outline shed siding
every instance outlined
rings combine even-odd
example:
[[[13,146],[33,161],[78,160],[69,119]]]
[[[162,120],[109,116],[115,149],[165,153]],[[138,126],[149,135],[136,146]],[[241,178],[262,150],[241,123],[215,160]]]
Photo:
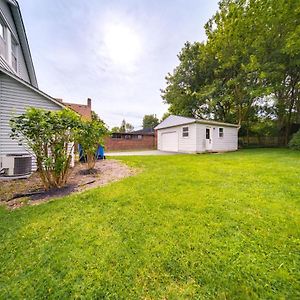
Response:
[[[11,129],[9,123],[10,119],[15,116],[19,115],[25,112],[27,108],[32,107],[41,108],[49,110],[57,110],[61,109],[60,107],[51,101],[6,75],[7,74],[0,73],[0,155],[3,155],[11,153],[21,153],[28,152],[26,149],[26,145],[18,145],[18,142],[10,138]]]
[[[215,152],[224,151],[233,151],[238,149],[238,128],[234,127],[225,126],[221,126],[201,124],[197,124],[197,151],[198,153],[205,152],[206,150],[206,132],[205,132],[207,127],[211,128],[212,147],[212,151],[217,151]],[[223,138],[219,138],[219,128],[223,128],[224,132],[224,134]]]
[[[183,125],[178,127],[179,129],[179,152],[190,153],[196,153],[197,149],[196,133],[197,129],[196,128],[196,124],[190,124],[186,125]],[[183,137],[182,134],[182,129],[183,127],[187,127],[189,128],[188,133],[189,131],[189,136],[187,137]]]
[[[26,65],[24,56],[23,52],[17,32],[16,26],[13,17],[11,10],[7,2],[3,0],[0,0],[0,10],[1,14],[3,14],[11,29],[13,33],[17,40],[16,42],[19,44],[18,51],[18,71],[17,75],[24,80],[30,84],[30,80],[28,70]],[[0,65],[7,70],[11,72],[13,72],[6,62],[1,61],[2,60],[3,60],[2,57],[0,61]]]
[[[232,127],[217,126],[213,126],[213,128],[215,128],[212,132],[212,136],[213,140],[212,141],[212,145],[213,151],[234,151],[238,149],[238,128]],[[219,127],[223,128],[224,134],[224,136],[220,138],[219,135]]]
[[[222,126],[194,123],[193,124],[183,125],[166,128],[157,130],[157,150],[164,150],[161,143],[162,139],[162,134],[170,132],[176,132],[178,137],[178,152],[189,153],[202,153],[207,151],[206,146],[206,129],[207,127],[211,128],[212,149],[210,151],[216,152],[227,151],[234,151],[238,149],[238,127]],[[182,127],[189,127],[189,137],[182,137]],[[223,128],[224,135],[221,139],[219,136],[219,127]]]
[[[196,132],[197,129],[196,124],[187,124],[189,125],[184,125],[173,127],[163,129],[159,129],[157,132],[157,146],[158,150],[164,150],[162,147],[162,134],[166,133],[175,132],[177,133],[178,139],[178,152],[187,153],[196,153],[197,151]],[[187,137],[183,137],[182,134],[182,128],[185,127],[189,127],[189,136]]]
[[[196,129],[197,138],[196,136],[197,142],[197,153],[201,153],[206,151],[205,136],[205,131],[206,125],[200,124],[196,124],[197,131]]]

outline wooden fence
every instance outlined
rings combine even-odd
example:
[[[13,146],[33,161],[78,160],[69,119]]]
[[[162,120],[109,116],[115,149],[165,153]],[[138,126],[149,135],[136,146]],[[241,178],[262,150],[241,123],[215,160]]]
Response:
[[[246,147],[276,147],[283,146],[284,144],[284,139],[281,137],[264,136],[262,137],[256,136],[252,136],[246,137],[248,136],[242,136],[244,137],[239,137],[239,145],[241,148]]]

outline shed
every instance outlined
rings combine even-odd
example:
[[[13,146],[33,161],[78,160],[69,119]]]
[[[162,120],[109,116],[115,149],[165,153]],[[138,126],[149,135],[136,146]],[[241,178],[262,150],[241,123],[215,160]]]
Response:
[[[240,127],[239,125],[214,121],[210,121],[201,119],[190,118],[179,116],[171,115],[158,125],[155,128],[157,135],[157,149],[163,151],[190,153],[218,152],[235,151],[238,149],[238,131]]]

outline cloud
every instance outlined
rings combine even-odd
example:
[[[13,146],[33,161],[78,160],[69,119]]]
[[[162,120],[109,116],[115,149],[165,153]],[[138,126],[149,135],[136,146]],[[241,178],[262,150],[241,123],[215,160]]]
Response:
[[[160,117],[168,108],[162,101],[159,90],[165,86],[164,76],[177,65],[177,54],[186,40],[201,40],[205,38],[203,26],[217,8],[217,1],[191,0],[187,1],[179,0],[168,1],[116,0],[107,1],[51,0],[38,1],[34,0],[19,0],[28,36],[40,88],[52,96],[79,103],[85,103],[87,97],[92,98],[93,109],[112,127],[120,124],[123,118],[136,126],[140,126],[144,114],[156,114]]]

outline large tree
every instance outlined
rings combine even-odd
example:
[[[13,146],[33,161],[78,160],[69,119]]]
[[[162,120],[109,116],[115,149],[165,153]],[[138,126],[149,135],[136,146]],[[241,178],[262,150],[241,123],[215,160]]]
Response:
[[[239,123],[247,132],[256,122],[266,119],[266,115],[272,111],[272,117],[277,120],[278,128],[285,128],[285,140],[287,141],[291,124],[300,120],[299,86],[300,56],[300,2],[296,0],[222,0],[219,5],[219,10],[206,24],[207,41],[203,43],[186,43],[178,56],[179,64],[172,73],[166,76],[167,86],[162,92],[162,96],[165,102],[169,104],[169,112],[186,116],[203,117],[223,121]]]

